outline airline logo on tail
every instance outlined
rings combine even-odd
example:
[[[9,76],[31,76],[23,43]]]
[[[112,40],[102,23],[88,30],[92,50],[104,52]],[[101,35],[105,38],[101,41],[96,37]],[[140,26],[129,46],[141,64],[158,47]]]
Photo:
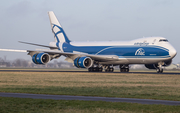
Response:
[[[53,24],[52,23],[53,27],[52,25],[52,30],[56,39],[57,42],[65,42],[69,43],[70,41],[67,37],[63,29],[63,28],[60,27],[60,26]]]
[[[50,20],[51,25],[53,34],[54,34],[55,39],[57,43],[57,46],[59,42],[64,43],[62,42],[70,43],[70,41],[65,33],[58,20],[55,15],[51,10],[49,13],[48,11],[48,13]]]

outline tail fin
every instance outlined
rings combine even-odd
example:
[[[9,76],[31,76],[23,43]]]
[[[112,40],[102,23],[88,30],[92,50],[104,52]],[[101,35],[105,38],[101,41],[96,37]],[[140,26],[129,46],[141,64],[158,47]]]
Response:
[[[70,41],[64,31],[56,17],[53,11],[49,11],[48,13],[50,20],[52,31],[54,35],[55,41],[59,43],[60,42],[65,42],[70,43]]]

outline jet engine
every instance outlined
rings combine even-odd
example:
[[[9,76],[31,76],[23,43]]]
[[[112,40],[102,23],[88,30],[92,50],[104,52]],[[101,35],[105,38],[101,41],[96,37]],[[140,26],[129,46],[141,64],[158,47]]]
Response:
[[[79,57],[74,60],[74,65],[78,68],[90,68],[93,64],[93,60],[89,57],[83,56],[85,57]]]
[[[37,53],[32,56],[32,61],[36,64],[45,64],[49,62],[50,61],[50,57],[49,54],[45,53]]]

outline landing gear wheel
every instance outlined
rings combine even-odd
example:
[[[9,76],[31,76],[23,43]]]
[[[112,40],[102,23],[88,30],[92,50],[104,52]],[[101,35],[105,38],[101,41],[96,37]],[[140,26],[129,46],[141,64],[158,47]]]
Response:
[[[120,65],[120,72],[129,72],[129,65]]]
[[[124,68],[119,70],[122,72],[129,72],[129,69],[128,68]]]
[[[124,69],[120,69],[120,72],[124,72]]]
[[[127,68],[126,67],[125,72],[129,72],[129,68]]]
[[[103,68],[101,66],[99,69],[99,72],[102,72],[103,70]]]
[[[89,68],[88,69],[89,72],[93,72],[93,68],[91,67]]]
[[[111,67],[107,67],[105,70],[105,72],[113,72],[114,70],[114,68],[113,67],[109,68]]]
[[[163,73],[163,69],[159,69],[158,67],[157,72],[158,73]]]
[[[114,69],[112,68],[110,68],[110,72],[113,72]]]
[[[163,69],[162,68],[161,73],[163,73]]]
[[[104,70],[106,71],[104,72],[109,72],[109,68],[108,68]]]
[[[95,72],[99,72],[99,67],[96,67],[95,70]]]
[[[89,70],[87,71],[92,72],[102,72],[103,68],[101,67],[91,67],[87,69]]]
[[[163,68],[162,67],[164,64],[164,62],[159,62],[157,68],[157,73],[163,73]]]

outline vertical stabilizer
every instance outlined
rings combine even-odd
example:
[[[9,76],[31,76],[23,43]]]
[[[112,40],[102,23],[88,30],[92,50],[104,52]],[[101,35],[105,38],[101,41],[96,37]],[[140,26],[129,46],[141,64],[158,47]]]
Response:
[[[49,11],[48,13],[50,20],[52,31],[54,35],[55,41],[59,43],[60,42],[65,42],[69,43],[70,41],[64,31],[56,17],[53,11]]]

